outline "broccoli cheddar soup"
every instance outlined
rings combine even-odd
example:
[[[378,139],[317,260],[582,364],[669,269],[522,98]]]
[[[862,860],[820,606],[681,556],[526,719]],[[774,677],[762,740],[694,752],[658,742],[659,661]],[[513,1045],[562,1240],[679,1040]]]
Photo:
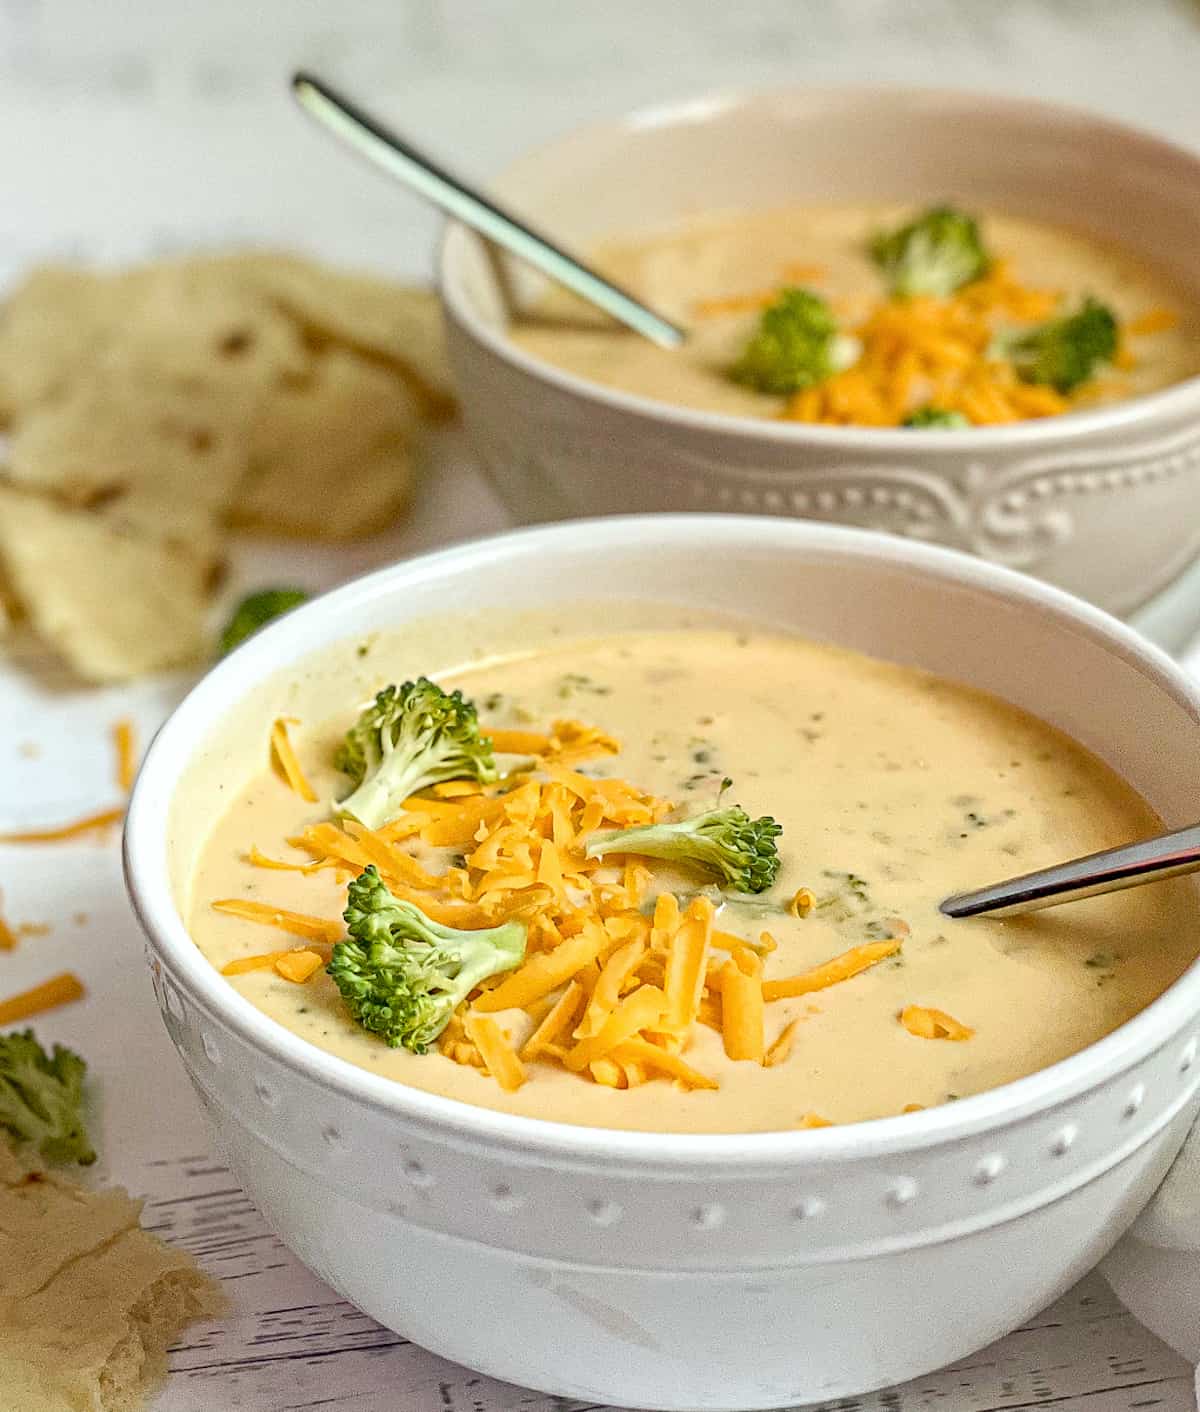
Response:
[[[592,253],[599,268],[690,330],[684,348],[670,351],[610,324],[560,292],[521,316],[509,330],[516,345],[545,362],[614,389],[705,411],[813,423],[946,429],[1047,417],[1160,389],[1200,372],[1200,325],[1193,297],[1130,252],[1076,232],[1021,218],[938,207],[923,212],[894,207],[827,205],[705,218],[643,237],[611,240]]]
[[[698,626],[569,641],[456,671],[390,681],[382,650],[330,720],[261,719],[263,770],[235,793],[196,856],[185,905],[192,935],[216,969],[267,1015],[313,1044],[396,1082],[486,1107],[569,1123],[664,1131],[741,1132],[837,1125],[940,1105],[1028,1074],[1097,1040],[1138,1012],[1178,977],[1195,956],[1193,890],[1181,880],[1007,920],[949,921],[937,908],[944,895],[1155,831],[1153,811],[1107,767],[1054,729],[998,700],[923,672],[798,639]]]

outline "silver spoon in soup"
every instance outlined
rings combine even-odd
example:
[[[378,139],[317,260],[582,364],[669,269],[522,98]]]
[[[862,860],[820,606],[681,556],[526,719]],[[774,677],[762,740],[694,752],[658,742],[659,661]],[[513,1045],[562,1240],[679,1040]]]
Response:
[[[662,316],[500,205],[451,173],[321,80],[303,71],[295,73],[290,83],[296,100],[311,117],[366,159],[405,184],[446,212],[562,285],[625,326],[662,347],[677,348],[687,339],[686,330]]]
[[[1200,870],[1200,824],[1090,855],[944,899],[939,907],[943,914],[959,919],[980,916],[1013,916],[1103,893],[1133,887]]]

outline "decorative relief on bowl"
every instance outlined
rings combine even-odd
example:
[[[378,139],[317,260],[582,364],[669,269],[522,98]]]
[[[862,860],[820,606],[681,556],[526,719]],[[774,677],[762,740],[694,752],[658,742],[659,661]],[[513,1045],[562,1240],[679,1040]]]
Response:
[[[489,423],[480,444],[488,475],[508,505],[523,521],[628,511],[685,509],[813,518],[942,543],[1009,566],[1054,578],[1055,558],[1071,546],[1087,548],[1090,538],[1126,532],[1130,526],[1128,502],[1135,494],[1178,481],[1190,482],[1169,491],[1171,504],[1183,506],[1199,496],[1200,425],[1112,449],[1064,450],[1010,461],[976,458],[938,470],[916,464],[873,461],[854,464],[743,467],[710,453],[668,443],[644,448],[558,429],[532,447],[524,431],[509,439]],[[1198,532],[1187,519],[1162,524],[1162,493],[1143,531],[1170,538],[1155,562],[1169,560],[1172,575],[1190,559]],[[1145,565],[1131,589],[1144,589]]]
[[[803,516],[936,541],[1023,570],[1040,570],[1054,551],[1074,539],[1081,529],[1081,513],[1090,499],[1092,512],[1109,513],[1099,502],[1200,472],[1200,429],[1116,451],[1075,452],[1036,456],[1002,468],[974,458],[957,475],[941,474],[915,465],[874,463],[783,472],[768,470],[741,472],[697,464],[685,483],[689,508]],[[1127,510],[1113,506],[1111,512],[1123,520]]]

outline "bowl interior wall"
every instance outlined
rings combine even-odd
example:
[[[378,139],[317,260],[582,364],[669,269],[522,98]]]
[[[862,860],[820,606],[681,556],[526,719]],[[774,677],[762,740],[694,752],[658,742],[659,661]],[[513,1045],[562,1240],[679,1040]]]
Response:
[[[916,206],[948,200],[979,210],[1003,211],[1081,230],[1136,251],[1200,299],[1200,266],[1193,255],[1200,240],[1200,160],[1152,138],[1055,106],[935,91],[817,89],[698,101],[568,136],[516,162],[497,180],[496,191],[507,203],[549,234],[581,252],[603,237],[649,231],[704,214],[810,203],[902,202]],[[491,256],[476,236],[456,226],[448,239],[444,269],[487,325],[503,327],[507,308],[526,306],[545,282],[506,255]]]

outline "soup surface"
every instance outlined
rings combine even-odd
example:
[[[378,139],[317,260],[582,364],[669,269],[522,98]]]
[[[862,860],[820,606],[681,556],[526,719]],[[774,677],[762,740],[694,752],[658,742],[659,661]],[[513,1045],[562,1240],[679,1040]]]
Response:
[[[760,951],[766,982],[796,976],[850,950],[891,938],[897,949],[846,980],[765,1004],[765,1045],[795,1023],[774,1064],[728,1058],[717,1020],[695,1025],[682,1056],[718,1087],[698,1090],[653,1074],[631,1087],[612,1087],[554,1062],[528,1062],[523,1085],[508,1093],[486,1072],[433,1050],[423,1056],[391,1048],[353,1023],[323,969],[299,985],[265,967],[229,978],[260,1009],[313,1044],[396,1081],[486,1107],[570,1123],[669,1131],[760,1131],[869,1119],[942,1103],[1018,1078],[1075,1052],[1129,1019],[1176,979],[1196,954],[1193,893],[1182,881],[1090,900],[1021,919],[950,921],[936,906],[944,895],[1152,832],[1159,824],[1149,807],[1107,767],[1054,729],[996,699],[927,674],[800,639],[706,629],[636,632],[571,643],[441,676],[477,702],[483,728],[537,731],[567,716],[602,728],[620,749],[572,767],[584,779],[624,779],[691,812],[712,807],[723,788],[752,815],[770,814],[781,824],[779,876],[769,891],[752,896],[720,891],[694,870],[647,859],[637,907],[648,917],[660,891],[712,897],[724,950],[711,949],[709,976],[740,937]],[[204,844],[191,879],[187,913],[194,940],[217,968],[289,942],[285,935],[213,908],[214,899],[245,899],[336,920],[345,905],[346,881],[327,868],[305,874],[252,864],[249,849],[297,864],[311,860],[283,841],[330,817],[327,801],[347,791],[329,760],[361,702],[348,702],[343,717],[293,728],[297,755],[321,802],[307,803],[275,772],[264,771],[238,792]],[[908,1006],[963,1026],[969,1038],[929,1038],[900,1022]],[[409,838],[402,846],[431,874],[463,862],[464,846],[442,851]],[[515,1009],[496,1016],[518,1050],[539,1017]],[[629,881],[620,858],[594,876]],[[787,907],[800,889],[809,889],[811,906]]]
[[[770,395],[739,384],[728,376],[768,304],[783,286],[804,286],[826,299],[844,332],[861,335],[887,296],[883,278],[868,253],[871,236],[912,216],[908,208],[855,205],[799,208],[702,219],[646,237],[612,240],[592,252],[599,267],[663,313],[687,326],[692,334],[683,349],[671,352],[612,325],[560,292],[552,295],[511,327],[511,337],[524,351],[584,378],[632,394],[695,409],[739,416],[893,425],[929,402],[960,409],[970,422],[987,423],[1045,415],[1144,394],[1200,373],[1200,320],[1190,298],[1130,252],[1065,229],[999,214],[983,217],[981,230],[994,260],[992,278],[965,289],[952,301],[916,300],[901,321],[893,304],[886,327],[867,343],[875,401],[854,368],[829,382],[822,394]],[[1008,327],[1019,329],[1075,309],[1088,296],[1111,308],[1119,325],[1119,354],[1083,384],[1061,397],[1046,388],[1005,388],[1003,379],[974,367],[979,340]]]

